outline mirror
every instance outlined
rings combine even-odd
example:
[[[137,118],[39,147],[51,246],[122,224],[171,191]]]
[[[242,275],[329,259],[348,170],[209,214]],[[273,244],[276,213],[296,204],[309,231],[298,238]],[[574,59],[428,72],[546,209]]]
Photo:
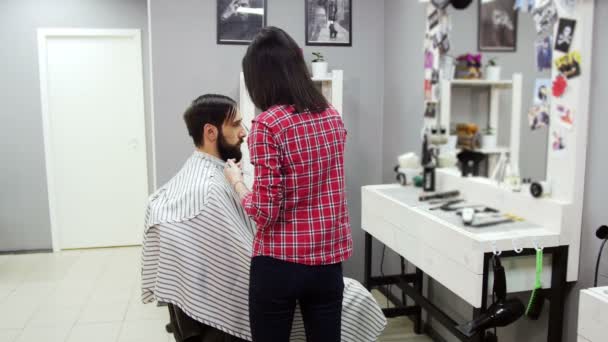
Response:
[[[514,10],[515,0],[474,0],[465,10],[458,10],[449,5],[445,10],[449,19],[439,19],[434,23],[435,18],[430,10],[427,20],[428,29],[433,25],[447,27],[447,52],[441,60],[441,84],[438,97],[440,117],[449,117],[450,138],[444,151],[456,148],[456,132],[459,124],[476,124],[481,135],[479,151],[487,156],[488,163],[483,166],[480,175],[490,175],[501,151],[508,151],[511,144],[513,115],[519,115],[519,157],[517,162],[521,179],[545,180],[547,166],[549,105],[548,100],[551,87],[551,38],[539,39],[532,13],[520,13]],[[481,58],[480,75],[473,75],[473,71],[464,67],[465,62],[458,58],[469,54],[471,59]],[[517,86],[514,77],[521,74],[521,87]],[[491,60],[497,65],[492,68],[487,68]],[[445,120],[441,120],[442,127],[446,126]],[[463,79],[475,76],[479,77],[474,79]]]

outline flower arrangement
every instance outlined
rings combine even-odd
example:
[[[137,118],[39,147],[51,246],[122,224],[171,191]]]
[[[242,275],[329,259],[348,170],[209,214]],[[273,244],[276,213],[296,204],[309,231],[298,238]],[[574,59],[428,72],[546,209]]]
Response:
[[[457,58],[456,74],[456,78],[467,79],[480,79],[482,75],[481,69],[482,63],[482,54],[469,54],[462,55]]]

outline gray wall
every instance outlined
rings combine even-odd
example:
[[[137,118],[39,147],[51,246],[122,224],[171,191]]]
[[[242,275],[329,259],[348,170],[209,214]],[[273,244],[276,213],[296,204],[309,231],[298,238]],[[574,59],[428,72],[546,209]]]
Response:
[[[47,249],[51,248],[51,237],[45,166],[38,66],[37,29],[54,27],[105,28],[138,28],[142,30],[143,53],[145,72],[148,68],[147,31],[147,9],[145,0],[1,0],[0,5],[0,107],[0,221],[0,251]],[[149,99],[147,85],[145,91],[147,114]],[[148,82],[147,71],[144,82]]]
[[[385,0],[385,25],[386,35],[385,70],[385,86],[383,176],[385,183],[393,180],[392,166],[396,161],[396,156],[406,151],[418,151],[423,98],[421,87],[422,81],[422,39],[424,32],[424,8],[417,1]],[[579,289],[591,287],[596,258],[600,243],[595,237],[597,227],[608,222],[608,214],[605,209],[604,194],[608,188],[608,182],[605,177],[608,171],[608,161],[604,150],[608,143],[608,137],[605,133],[608,128],[608,119],[604,112],[608,104],[604,96],[608,91],[608,83],[605,79],[608,69],[603,62],[608,56],[608,42],[604,38],[608,31],[608,25],[600,19],[608,16],[608,2],[596,0],[593,67],[595,76],[592,81],[591,112],[583,221],[579,282],[570,289],[565,307],[564,341],[572,342],[576,340]],[[538,322],[522,320],[507,328],[499,330],[500,341],[522,341],[533,342],[546,340],[547,317],[546,310]],[[432,282],[427,291],[434,302],[456,318],[462,321],[471,318],[472,308],[461,299],[439,284]],[[476,5],[467,13],[460,13],[453,23],[455,27],[460,24],[461,17],[472,16],[465,22],[471,31],[476,22]],[[498,54],[505,74],[517,71],[511,62],[518,57],[507,54]],[[604,253],[601,283],[608,286],[608,253]],[[518,51],[530,50],[531,41],[526,41],[520,30]],[[522,137],[522,147],[538,141],[538,133]],[[391,252],[387,258],[388,268],[396,272],[397,256]],[[432,326],[448,341],[456,341],[446,330],[431,322]],[[523,77],[538,77],[538,72],[529,69]],[[471,50],[475,49],[475,32],[467,45]],[[463,39],[456,28],[454,47]],[[531,97],[532,85],[528,84],[523,96]],[[529,293],[518,294],[524,302],[528,299]],[[525,18],[519,23],[528,26]],[[521,128],[528,132],[524,122]],[[532,61],[533,54],[528,57]],[[529,154],[530,158],[537,154]]]
[[[150,0],[152,41],[157,164],[159,186],[167,181],[181,166],[193,149],[181,117],[190,101],[200,94],[212,92],[226,94],[238,99],[240,62],[247,47],[241,46],[216,45],[215,0],[183,0],[178,3],[160,0]],[[353,47],[304,47],[304,0],[276,0],[268,2],[268,25],[282,27],[303,47],[306,56],[310,57],[312,51],[322,51],[333,69],[344,69],[344,120],[349,133],[346,159],[348,200],[351,220],[355,241],[355,254],[345,265],[345,274],[361,279],[363,270],[363,234],[360,228],[360,186],[381,183],[382,157],[382,127],[384,75],[383,65],[384,45],[384,3],[380,1],[353,0]]]

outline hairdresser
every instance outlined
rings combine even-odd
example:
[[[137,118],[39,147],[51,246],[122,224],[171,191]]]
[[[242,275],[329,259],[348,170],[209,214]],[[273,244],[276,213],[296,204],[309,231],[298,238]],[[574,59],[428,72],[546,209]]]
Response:
[[[249,151],[255,174],[251,192],[244,183],[240,166],[231,161],[226,164],[225,176],[239,196],[246,212],[257,224],[250,274],[249,310],[253,342],[288,342],[296,303],[300,304],[308,342],[340,342],[343,287],[342,263],[352,255],[352,240],[346,200],[344,165],[346,131],[340,115],[328,102],[312,82],[300,48],[288,34],[279,28],[266,27],[256,36],[247,51],[242,63],[246,86],[254,104],[263,111],[253,121],[248,140]]]

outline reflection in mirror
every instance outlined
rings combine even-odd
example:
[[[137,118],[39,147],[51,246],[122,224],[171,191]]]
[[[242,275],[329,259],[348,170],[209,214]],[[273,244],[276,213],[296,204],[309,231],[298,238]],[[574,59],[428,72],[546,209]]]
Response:
[[[513,10],[514,0],[486,1],[474,1],[466,10],[456,10],[450,6],[447,10],[449,17],[449,50],[442,66],[442,79],[455,75],[450,87],[449,114],[450,146],[456,146],[455,136],[458,124],[476,124],[481,134],[480,151],[489,157],[480,174],[490,176],[501,151],[510,149],[512,115],[519,115],[519,130],[520,144],[518,165],[521,178],[545,179],[548,145],[548,133],[547,124],[549,108],[547,101],[551,75],[551,53],[550,38],[538,38],[532,13],[518,13]],[[481,55],[480,75],[470,75],[477,71],[461,67],[457,57],[468,55],[474,59]],[[513,78],[515,74],[522,74],[521,89],[514,87]],[[482,81],[476,82],[460,81],[466,76],[478,76]],[[445,85],[440,96],[440,102],[446,100]],[[519,102],[520,108],[512,107]],[[454,60],[454,67],[448,64]],[[445,102],[441,108],[446,111]],[[513,100],[520,96],[520,101]],[[442,118],[447,114],[442,112]]]

